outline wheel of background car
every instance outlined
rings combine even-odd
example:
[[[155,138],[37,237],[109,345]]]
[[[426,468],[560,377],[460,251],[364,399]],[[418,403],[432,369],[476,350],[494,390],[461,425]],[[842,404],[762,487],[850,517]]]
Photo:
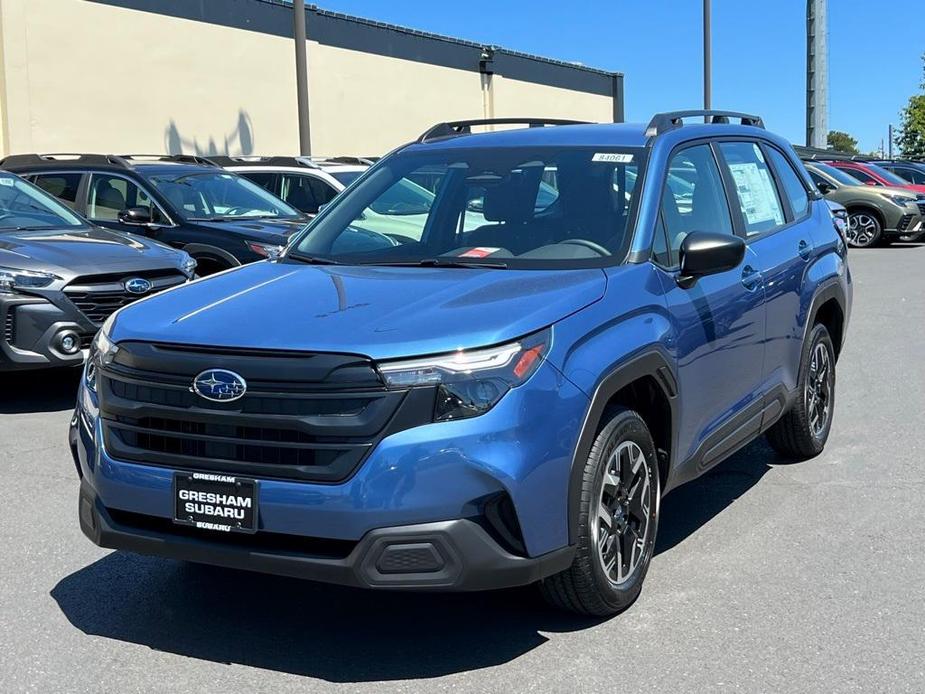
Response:
[[[857,248],[864,248],[869,247],[877,243],[882,234],[882,228],[878,219],[872,214],[865,211],[849,212],[846,234],[846,239],[849,246]]]
[[[573,239],[568,239],[558,242],[562,245],[575,245],[587,248],[603,256],[608,256],[612,255],[611,252],[601,245],[595,242],[585,239],[575,238]]]
[[[639,594],[654,551],[661,491],[655,447],[647,425],[636,411],[621,408],[615,410],[595,440],[583,472],[579,518],[579,538],[575,558],[571,567],[544,580],[539,587],[549,602],[564,609],[597,616],[613,615],[629,607]]]

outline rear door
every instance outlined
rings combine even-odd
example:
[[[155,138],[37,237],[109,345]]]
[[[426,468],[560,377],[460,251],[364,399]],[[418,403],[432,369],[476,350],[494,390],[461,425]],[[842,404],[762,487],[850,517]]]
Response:
[[[83,214],[83,199],[81,186],[85,174],[78,171],[56,172],[27,175],[26,178],[43,190],[56,198],[70,209],[79,214]]]
[[[160,239],[160,232],[163,228],[171,226],[170,220],[148,193],[138,184],[120,175],[103,172],[91,172],[86,190],[86,199],[85,216],[96,224],[115,230],[129,233],[142,234]],[[151,220],[151,225],[127,224],[119,220],[120,213],[130,208],[142,208],[147,211]]]
[[[719,143],[724,168],[735,182],[735,199],[734,212],[739,215],[748,246],[755,254],[758,269],[764,278],[767,319],[765,357],[763,376],[768,392],[784,397],[785,393],[796,388],[803,336],[803,292],[804,278],[814,253],[813,227],[820,222],[813,218],[810,193],[787,155],[770,144],[756,141],[732,141]]]
[[[721,173],[714,149],[708,142],[677,150],[671,157],[669,171],[663,184],[660,221],[652,260],[664,270],[661,275],[675,336],[672,344],[678,367],[679,388],[684,402],[680,417],[678,448],[680,460],[687,460],[699,450],[701,455],[712,453],[701,460],[701,466],[705,467],[757,432],[760,425],[765,329],[764,287],[754,253],[748,250],[742,264],[731,270],[700,278],[692,287],[684,288],[678,285],[678,252],[685,235],[698,231],[737,234],[735,219],[730,211],[731,192]]]

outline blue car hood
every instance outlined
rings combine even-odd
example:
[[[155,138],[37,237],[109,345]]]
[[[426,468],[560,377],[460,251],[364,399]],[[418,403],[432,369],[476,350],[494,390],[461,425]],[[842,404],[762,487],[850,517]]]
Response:
[[[607,278],[601,269],[548,271],[350,266],[312,266],[284,263],[260,262],[221,273],[134,303],[119,312],[111,335],[116,341],[135,340],[228,347],[353,353],[383,359],[477,347],[503,342],[545,327],[602,298]]]

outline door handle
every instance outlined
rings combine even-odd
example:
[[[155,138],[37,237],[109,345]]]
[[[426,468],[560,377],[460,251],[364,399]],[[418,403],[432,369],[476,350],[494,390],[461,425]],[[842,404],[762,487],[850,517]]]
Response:
[[[744,287],[749,291],[754,291],[761,286],[762,281],[761,274],[750,265],[746,265],[742,271],[741,281]]]
[[[813,249],[812,245],[805,240],[800,240],[798,246],[798,253],[802,259],[807,260],[810,256]]]

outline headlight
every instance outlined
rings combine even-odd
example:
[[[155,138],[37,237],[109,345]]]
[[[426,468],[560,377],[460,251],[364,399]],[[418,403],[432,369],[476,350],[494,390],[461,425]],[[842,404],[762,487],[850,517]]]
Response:
[[[188,279],[193,279],[197,265],[197,261],[184,251],[180,251],[181,256],[177,266]]]
[[[248,248],[255,253],[263,257],[273,260],[279,258],[284,249],[284,246],[272,244],[268,244],[252,241],[248,241],[247,244]]]
[[[915,198],[906,196],[889,194],[890,193],[882,193],[883,197],[887,198],[894,203],[902,207],[915,202]]]
[[[115,317],[114,313],[104,323],[92,342],[88,356],[85,372],[85,383],[90,390],[96,393],[97,381],[97,371],[99,367],[110,364],[119,350],[118,345],[114,344],[110,338],[110,333]]]
[[[450,354],[381,363],[379,369],[388,388],[403,388],[421,386],[435,386],[437,390],[434,414],[434,421],[456,420],[481,415],[489,410],[512,388],[521,385],[536,371],[548,350],[552,333],[548,329],[518,341],[490,348],[455,352]]]
[[[31,271],[0,267],[0,293],[12,293],[19,289],[27,289],[42,288],[49,285],[59,277],[51,273]]]

